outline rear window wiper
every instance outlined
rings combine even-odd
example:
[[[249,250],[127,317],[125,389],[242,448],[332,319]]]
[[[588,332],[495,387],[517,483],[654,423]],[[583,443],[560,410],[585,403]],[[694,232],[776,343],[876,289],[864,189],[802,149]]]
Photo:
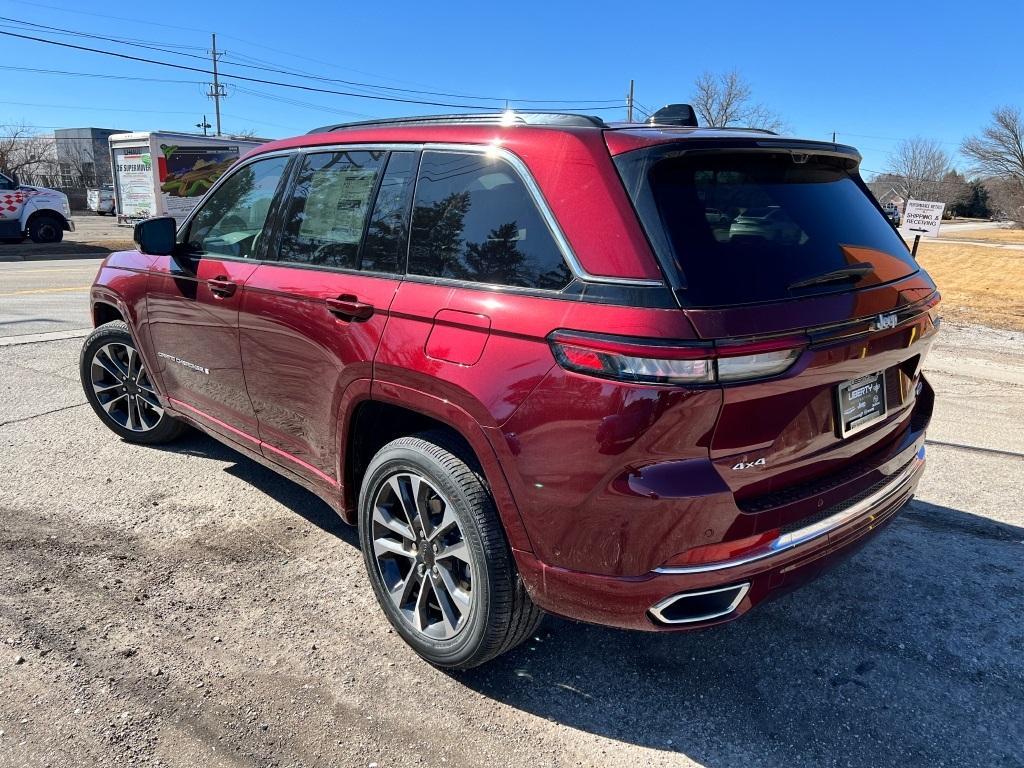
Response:
[[[871,263],[863,263],[838,269],[813,277],[794,282],[787,287],[790,290],[828,283],[846,281],[856,282],[875,269]]]

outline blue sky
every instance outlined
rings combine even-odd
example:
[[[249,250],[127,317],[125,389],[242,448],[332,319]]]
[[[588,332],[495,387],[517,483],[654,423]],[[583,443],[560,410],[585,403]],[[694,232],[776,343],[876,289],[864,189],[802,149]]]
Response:
[[[218,32],[224,71],[338,90],[360,90],[416,99],[452,99],[306,80],[238,66],[244,64],[302,71],[318,76],[383,86],[514,99],[568,99],[608,108],[608,100],[623,100],[630,77],[636,80],[636,100],[650,109],[687,98],[700,71],[738,69],[752,84],[756,99],[774,108],[799,136],[838,139],[861,148],[866,172],[882,170],[898,139],[919,135],[938,140],[954,155],[962,137],[983,127],[993,107],[1004,103],[1024,107],[1021,31],[1024,27],[1024,1],[974,2],[824,4],[820,2],[732,3],[670,2],[644,5],[521,1],[515,4],[469,2],[352,4],[311,2],[294,5],[300,12],[282,14],[282,3],[184,0],[142,4],[73,4],[65,0],[5,0],[0,29],[202,67],[201,59],[26,28],[23,22],[136,40],[200,57],[209,46],[209,32]],[[95,126],[134,129],[192,130],[204,113],[213,123],[213,106],[198,83],[149,82],[28,72],[0,68],[0,123],[25,123],[42,128]],[[324,123],[369,117],[453,111],[446,108],[299,91],[224,79],[229,95],[222,108],[224,131],[251,129],[271,138],[301,133]],[[0,66],[186,81],[204,80],[204,75],[0,36]],[[617,107],[596,112],[609,119],[624,119],[624,109]]]

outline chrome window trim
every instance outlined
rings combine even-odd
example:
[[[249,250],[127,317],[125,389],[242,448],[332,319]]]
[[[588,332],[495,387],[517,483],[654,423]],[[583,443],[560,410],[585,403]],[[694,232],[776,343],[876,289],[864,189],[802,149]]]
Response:
[[[905,490],[912,482],[924,462],[924,447],[922,443],[908,466],[888,483],[867,497],[845,509],[812,524],[779,536],[767,545],[766,549],[735,559],[690,566],[664,566],[653,569],[656,574],[689,574],[704,573],[728,569],[769,558],[822,537],[870,511],[874,507],[885,503]]]
[[[409,151],[414,152],[427,150],[481,154],[498,157],[508,162],[521,179],[549,229],[564,260],[575,278],[587,282],[632,286],[662,287],[666,283],[660,279],[634,278],[595,275],[586,270],[580,263],[532,174],[524,162],[510,150],[497,145],[424,142],[369,142],[351,143],[340,142],[327,144],[304,145],[261,153],[243,159],[220,178],[178,228],[178,235],[190,224],[207,197],[211,196],[227,178],[251,163],[278,156],[304,155],[325,152],[350,151]],[[508,286],[497,286],[469,281],[456,281],[460,284],[499,288],[515,288]],[[530,290],[558,293],[563,289],[534,289]]]
[[[571,271],[577,278],[589,282],[645,286],[663,286],[665,281],[656,279],[615,277],[595,275],[587,271],[579,261],[529,169],[521,159],[509,150],[498,145],[428,143],[421,145],[424,150],[474,153],[497,157],[507,162],[520,177],[550,230],[563,257]]]
[[[664,624],[684,624],[701,622],[710,620],[731,614],[739,605],[746,596],[751,586],[750,581],[739,585],[734,584],[729,586],[694,592],[679,593],[664,599],[652,606],[649,611],[652,615]],[[725,592],[737,589],[737,595],[726,609],[719,611],[684,619],[667,619],[663,614],[664,610],[679,600],[688,598]]]

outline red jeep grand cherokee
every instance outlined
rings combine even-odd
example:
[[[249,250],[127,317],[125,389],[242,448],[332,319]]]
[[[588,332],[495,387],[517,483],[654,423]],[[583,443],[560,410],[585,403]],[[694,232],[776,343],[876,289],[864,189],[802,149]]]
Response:
[[[938,293],[857,175],[859,154],[848,146],[778,137],[768,132],[636,124],[614,126],[583,116],[505,113],[341,125],[261,146],[224,175],[187,220],[151,219],[136,226],[137,251],[114,253],[102,265],[90,296],[96,328],[81,352],[81,377],[91,405],[106,425],[128,442],[164,443],[190,424],[313,491],[358,528],[369,577],[386,617],[417,652],[439,666],[465,668],[483,663],[528,638],[546,611],[589,622],[654,632],[703,627],[736,618],[764,599],[807,580],[864,541],[911,498],[921,473],[933,394],[920,369],[936,330]]]

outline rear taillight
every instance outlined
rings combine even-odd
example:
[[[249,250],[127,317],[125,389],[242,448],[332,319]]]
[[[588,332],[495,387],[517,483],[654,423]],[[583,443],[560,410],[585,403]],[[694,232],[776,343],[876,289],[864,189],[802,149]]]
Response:
[[[784,372],[795,362],[806,343],[802,336],[717,344],[710,342],[665,343],[646,339],[635,339],[578,332],[556,331],[548,337],[555,358],[562,367],[579,373],[637,383],[670,384],[701,384],[726,383],[768,377]]]

